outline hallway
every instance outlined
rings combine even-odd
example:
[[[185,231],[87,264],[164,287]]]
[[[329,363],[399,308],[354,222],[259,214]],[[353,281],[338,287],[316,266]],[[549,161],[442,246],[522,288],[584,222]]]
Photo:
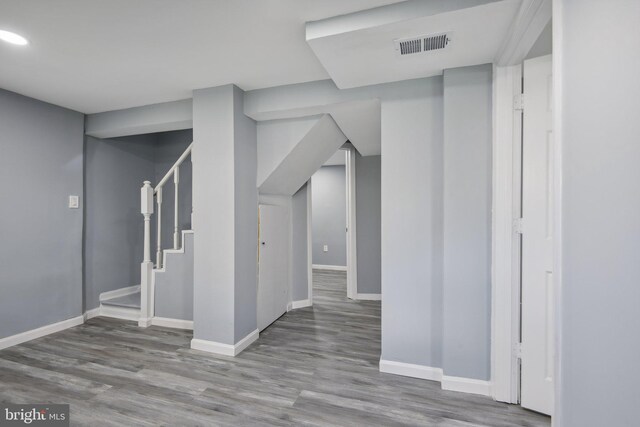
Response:
[[[377,372],[380,353],[380,301],[351,302],[346,299],[345,272],[314,271],[314,306],[289,312],[260,334],[259,340],[235,358],[217,356],[189,349],[192,332],[156,327],[141,329],[131,322],[102,318],[90,319],[86,324],[0,351],[0,402],[31,402],[71,403],[71,425],[155,425],[160,418],[165,425],[426,425],[451,426],[549,426],[548,418],[485,397],[442,391],[438,383]]]

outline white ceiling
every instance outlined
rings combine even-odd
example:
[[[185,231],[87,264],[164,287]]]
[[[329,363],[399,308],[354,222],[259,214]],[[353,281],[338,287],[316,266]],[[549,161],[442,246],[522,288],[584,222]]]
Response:
[[[71,0],[0,0],[0,28],[16,32],[31,40],[27,48],[0,43],[0,87],[85,113],[92,113],[189,98],[193,89],[233,83],[246,90],[325,79],[330,77],[305,41],[305,23],[356,11],[399,2],[395,0],[113,0],[106,1]]]
[[[503,0],[487,2],[487,0],[452,0],[454,1],[408,2],[311,23],[307,27],[307,41],[337,86],[342,89],[438,75],[445,69],[493,62],[509,31],[522,0]],[[450,35],[451,44],[444,50],[400,56],[395,49],[394,40],[443,33]]]

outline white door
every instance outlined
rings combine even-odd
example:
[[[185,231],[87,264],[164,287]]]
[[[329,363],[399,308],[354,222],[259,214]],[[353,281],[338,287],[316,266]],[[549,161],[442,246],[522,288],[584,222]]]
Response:
[[[259,271],[257,307],[258,330],[264,329],[286,312],[288,297],[287,291],[288,287],[288,211],[284,207],[269,205],[259,205]]]
[[[552,123],[552,64],[550,55],[524,61],[523,149],[522,226],[522,295],[521,406],[546,414],[553,413],[553,360],[554,353],[553,338],[553,242],[553,187],[554,139]]]

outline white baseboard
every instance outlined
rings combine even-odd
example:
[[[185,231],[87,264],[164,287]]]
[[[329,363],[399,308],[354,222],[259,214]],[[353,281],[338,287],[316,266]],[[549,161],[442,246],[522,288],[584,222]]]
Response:
[[[85,312],[83,316],[84,317],[84,321],[100,316],[100,307],[99,307],[92,309]]]
[[[38,338],[54,333],[76,326],[80,325],[84,323],[84,314],[70,319],[55,323],[7,337],[0,339],[0,350],[6,348],[16,345]]]
[[[312,267],[314,269],[328,270],[341,271],[347,271],[347,266],[331,265],[321,265],[313,264]]]
[[[446,375],[442,377],[441,386],[443,390],[453,391],[474,394],[487,396],[491,396],[491,383],[488,381],[459,377],[447,376]]]
[[[138,326],[142,328],[146,328],[152,325],[152,318],[144,318],[140,317],[137,321],[138,321]]]
[[[487,396],[491,396],[491,383],[488,381],[443,375],[443,369],[428,366],[385,360],[381,359],[379,367],[380,372],[387,373],[429,380],[440,382],[443,390],[453,391],[480,395]]]
[[[385,360],[381,359],[380,361],[379,368],[380,372],[387,373],[435,381],[441,381],[442,377],[442,369],[421,365]]]
[[[140,285],[135,285],[137,286],[132,286],[118,289],[106,292],[101,293],[99,296],[99,301],[103,301],[109,299],[116,298],[136,293],[140,291],[141,287]]]
[[[291,304],[291,309],[295,309],[307,307],[312,306],[312,303],[310,299],[304,299],[306,300],[293,301]]]
[[[123,320],[140,321],[140,309],[125,307],[119,307],[113,306],[101,305],[100,310],[100,316],[115,318]]]
[[[258,328],[234,345],[225,344],[201,339],[192,339],[191,344],[191,348],[197,350],[228,356],[236,356],[252,343],[258,339],[259,335]]]
[[[193,321],[187,320],[169,318],[157,317],[153,317],[151,320],[151,325],[165,327],[169,328],[189,330],[193,330]]]
[[[381,301],[382,297],[381,298],[381,294],[357,293],[359,294],[356,294],[356,299],[359,300],[366,300]]]

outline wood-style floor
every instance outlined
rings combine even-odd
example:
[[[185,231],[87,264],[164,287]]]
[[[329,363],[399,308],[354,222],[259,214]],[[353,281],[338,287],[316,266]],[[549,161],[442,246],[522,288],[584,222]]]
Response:
[[[516,406],[498,403],[484,397],[441,391],[439,383],[379,373],[380,339],[380,302],[348,302],[344,273],[316,271],[314,275],[314,306],[289,312],[260,334],[260,339],[235,358],[214,355],[189,349],[191,332],[155,327],[141,329],[131,322],[102,318],[93,319],[81,326],[0,351],[0,401],[7,403],[70,403],[72,425],[102,426],[185,425],[336,425],[367,426],[378,425],[477,426],[549,426],[549,419]]]

